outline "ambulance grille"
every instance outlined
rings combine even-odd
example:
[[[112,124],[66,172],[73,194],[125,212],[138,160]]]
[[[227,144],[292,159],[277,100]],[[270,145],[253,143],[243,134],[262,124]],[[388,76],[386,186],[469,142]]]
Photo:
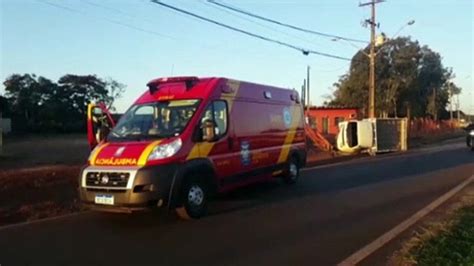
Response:
[[[88,172],[86,175],[86,186],[103,187],[126,187],[130,176],[130,173],[120,172]]]

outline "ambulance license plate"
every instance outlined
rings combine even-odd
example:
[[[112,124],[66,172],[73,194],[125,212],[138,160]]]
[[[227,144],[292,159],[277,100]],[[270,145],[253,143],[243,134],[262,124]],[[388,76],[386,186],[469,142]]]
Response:
[[[114,196],[110,195],[96,195],[95,198],[95,203],[98,204],[110,205],[114,205]]]

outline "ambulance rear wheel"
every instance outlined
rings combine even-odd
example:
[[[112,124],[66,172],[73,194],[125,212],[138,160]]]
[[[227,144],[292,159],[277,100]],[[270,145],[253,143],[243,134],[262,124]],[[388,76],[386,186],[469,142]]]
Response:
[[[285,183],[290,184],[294,184],[298,180],[300,173],[300,165],[298,160],[297,157],[293,156],[292,156],[287,165],[287,167],[285,175],[283,179]]]
[[[182,187],[180,196],[181,200],[182,206],[177,208],[176,212],[179,218],[187,220],[193,219],[197,219],[207,214],[207,206],[209,195],[208,196],[209,190],[207,184],[199,179],[194,177],[186,180]]]

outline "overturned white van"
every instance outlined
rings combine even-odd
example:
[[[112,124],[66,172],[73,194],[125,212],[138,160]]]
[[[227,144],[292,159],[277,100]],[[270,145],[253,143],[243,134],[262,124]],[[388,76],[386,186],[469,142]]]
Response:
[[[372,154],[383,152],[403,151],[407,150],[407,119],[391,118],[379,119],[381,118],[373,118],[375,119],[354,120],[344,121],[339,124],[339,132],[337,136],[337,146],[338,150],[344,153],[353,153],[362,151],[366,151]]]

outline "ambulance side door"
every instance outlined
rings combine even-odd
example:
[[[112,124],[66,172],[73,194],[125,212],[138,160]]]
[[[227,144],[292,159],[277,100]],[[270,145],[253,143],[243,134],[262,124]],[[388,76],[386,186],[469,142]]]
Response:
[[[115,125],[115,122],[107,108],[103,103],[96,104],[90,103],[87,110],[87,126],[88,140],[91,150],[101,142],[103,141],[110,131]]]
[[[229,108],[228,101],[219,99],[211,102],[206,108],[200,121],[201,125],[205,120],[212,120],[215,124],[215,140],[211,142],[203,142],[200,147],[201,157],[205,157],[207,153],[207,157],[211,160],[214,165],[219,184],[225,186],[224,182],[225,178],[235,173],[235,155],[233,152],[233,147],[235,144],[233,140],[233,132],[228,113]],[[208,153],[205,149],[210,149]]]

